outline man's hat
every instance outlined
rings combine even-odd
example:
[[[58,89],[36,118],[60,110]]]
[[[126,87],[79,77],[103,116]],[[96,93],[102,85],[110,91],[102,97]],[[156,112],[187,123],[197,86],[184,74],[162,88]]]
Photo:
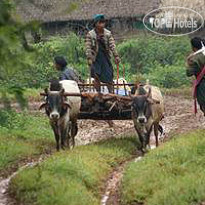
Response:
[[[105,21],[105,16],[102,14],[96,14],[94,17],[94,24],[100,21]]]

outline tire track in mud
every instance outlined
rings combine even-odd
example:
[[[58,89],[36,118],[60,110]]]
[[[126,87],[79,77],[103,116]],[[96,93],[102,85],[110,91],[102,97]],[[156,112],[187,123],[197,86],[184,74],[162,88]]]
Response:
[[[15,205],[17,204],[14,198],[12,198],[10,197],[8,192],[9,184],[12,178],[16,176],[17,174],[25,169],[30,167],[34,167],[36,166],[43,161],[48,158],[51,154],[51,153],[49,154],[42,154],[39,158],[35,159],[29,160],[29,162],[25,163],[25,162],[20,165],[20,168],[15,171],[9,176],[6,178],[0,180],[0,205]]]
[[[192,109],[193,104],[192,100],[181,97],[165,96],[165,103],[166,113],[164,118],[161,123],[164,128],[166,135],[165,137],[169,139],[172,136],[180,133],[184,133],[196,129],[205,128],[205,119],[200,112],[195,118]],[[114,127],[110,127],[105,121],[83,120],[79,120],[79,131],[76,137],[76,146],[84,145],[92,143],[111,138],[124,136],[129,135],[136,135],[133,125],[133,123],[131,120],[121,121],[114,121]],[[121,163],[110,175],[105,185],[104,193],[102,197],[101,205],[120,205],[119,196],[119,189],[120,184],[123,174],[124,168],[129,161]],[[18,170],[14,170],[15,172],[8,177],[0,180],[0,205],[12,205],[16,204],[14,200],[9,196],[8,192],[8,188],[11,178],[15,176],[20,171],[28,167],[34,166],[43,161],[41,156],[38,161],[31,161],[21,166]],[[29,112],[34,113],[38,112],[39,102],[29,104]],[[153,135],[151,138],[151,145],[154,141]],[[133,158],[137,158],[134,155]]]
[[[119,197],[119,192],[118,188],[120,184],[120,182],[123,176],[123,172],[125,167],[129,161],[126,161],[117,167],[117,169],[115,169],[107,181],[105,192],[103,196],[102,195],[101,204],[102,205],[110,204],[115,205],[120,204]],[[113,197],[110,197],[111,196]]]

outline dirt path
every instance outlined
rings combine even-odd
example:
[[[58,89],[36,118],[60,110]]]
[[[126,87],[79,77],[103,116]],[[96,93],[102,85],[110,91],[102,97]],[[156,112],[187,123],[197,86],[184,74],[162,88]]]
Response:
[[[205,128],[205,119],[199,111],[199,114],[195,117],[192,111],[193,102],[182,97],[176,97],[166,96],[165,99],[166,115],[162,122],[166,135],[169,138],[176,134],[187,132],[194,129]],[[83,145],[96,142],[107,139],[115,137],[119,137],[125,135],[136,135],[134,130],[132,121],[115,121],[115,125],[111,129],[105,121],[81,120],[79,122],[79,132],[76,138],[76,145]],[[102,196],[102,200],[101,205],[120,205],[118,194],[118,188],[120,184],[121,179],[123,175],[123,171],[126,164],[126,162],[117,167],[109,177],[105,186],[105,191]],[[9,200],[7,191],[10,179],[19,172],[16,170],[10,177],[0,180],[0,205],[13,205],[14,203]],[[40,103],[33,103],[28,106],[30,107],[29,112],[39,112],[38,109]],[[24,167],[28,166],[29,163],[22,166]],[[152,144],[154,141],[152,137]]]

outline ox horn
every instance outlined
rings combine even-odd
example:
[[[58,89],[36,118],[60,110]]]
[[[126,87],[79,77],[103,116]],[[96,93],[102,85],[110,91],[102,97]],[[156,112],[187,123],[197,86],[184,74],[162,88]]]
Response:
[[[160,101],[158,100],[153,99],[151,96],[151,87],[149,87],[149,90],[146,96],[147,96],[147,99],[149,103],[154,104],[160,104]]]
[[[47,103],[44,103],[40,105],[39,110],[40,110],[46,107],[47,105]]]
[[[64,95],[65,91],[63,87],[60,91],[60,94],[63,95]]]
[[[63,102],[63,105],[65,109],[66,107],[71,109],[71,105],[67,102]]]
[[[148,93],[146,95],[147,98],[151,97],[151,87],[149,87]]]
[[[45,88],[44,91],[44,93],[40,93],[41,96],[48,96],[49,93],[48,88]]]

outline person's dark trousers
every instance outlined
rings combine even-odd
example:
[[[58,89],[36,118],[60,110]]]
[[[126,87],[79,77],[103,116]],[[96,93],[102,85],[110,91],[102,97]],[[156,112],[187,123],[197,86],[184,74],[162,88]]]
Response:
[[[101,92],[101,88],[100,83],[101,83],[99,77],[96,75],[94,79],[94,86],[97,92],[100,93]],[[112,84],[113,83],[107,83],[107,86],[109,93],[113,93],[114,92],[114,88]],[[108,126],[113,127],[114,126],[114,122],[111,120],[106,120],[106,122],[110,125]]]
[[[101,84],[99,77],[96,75],[94,79],[94,86],[96,90],[96,91],[100,93],[101,92],[101,88],[100,84]],[[114,93],[114,88],[112,83],[106,83],[107,88],[109,93]]]

